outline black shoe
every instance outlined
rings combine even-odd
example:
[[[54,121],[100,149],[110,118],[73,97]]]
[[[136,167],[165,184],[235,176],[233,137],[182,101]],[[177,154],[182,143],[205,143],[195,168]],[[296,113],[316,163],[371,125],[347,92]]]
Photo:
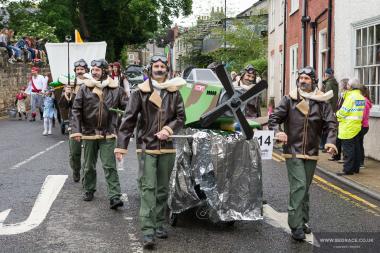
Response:
[[[143,248],[146,249],[154,249],[155,244],[154,235],[152,234],[148,235],[144,235],[143,238]]]
[[[307,223],[306,222],[303,226],[303,230],[305,234],[311,234],[312,230],[311,232],[311,229]]]
[[[350,175],[354,175],[354,172],[340,172],[336,173],[338,176]]]
[[[35,117],[34,117],[29,120],[31,122],[35,121]]]
[[[86,201],[92,201],[94,197],[94,192],[85,192],[84,197],[83,195],[83,200]]]
[[[332,157],[327,160],[331,161],[338,161],[341,159],[339,158]]]
[[[297,229],[292,229],[291,232],[292,237],[294,240],[301,241],[305,239],[306,239],[305,232],[304,234],[303,228],[299,228]]]
[[[118,207],[122,207],[124,205],[122,201],[121,202],[120,198],[116,197],[110,200],[110,209],[117,209]]]
[[[158,228],[157,228],[155,232],[156,237],[160,239],[164,239],[168,238],[168,234],[167,230],[163,227],[162,226]]]
[[[73,172],[73,181],[75,182],[79,182],[80,180],[80,172]]]

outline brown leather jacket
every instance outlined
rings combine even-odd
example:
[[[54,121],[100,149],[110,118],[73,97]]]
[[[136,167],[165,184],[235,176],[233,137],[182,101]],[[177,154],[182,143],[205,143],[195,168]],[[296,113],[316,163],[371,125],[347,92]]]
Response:
[[[65,111],[63,112],[68,114],[66,115],[61,115],[63,119],[64,119],[68,118],[71,122],[72,116],[72,106],[74,102],[76,94],[79,90],[80,86],[84,83],[84,79],[80,79],[76,78],[74,87],[71,88],[73,89],[69,96],[64,92],[66,91],[62,91],[61,97],[58,104],[59,104],[60,110]]]
[[[261,97],[259,96],[253,98],[246,103],[244,111],[244,115],[248,118],[257,118],[262,116],[261,113]],[[239,88],[237,89],[241,89],[245,92],[247,88],[247,86],[246,85],[243,89],[242,84],[240,79],[239,81],[234,84]],[[254,87],[255,84],[256,86],[256,82],[249,86],[250,87]]]
[[[183,101],[177,87],[171,87],[161,90],[161,95],[155,89],[152,93],[153,88],[148,80],[138,86],[138,89],[131,94],[127,110],[120,126],[117,141],[117,147],[114,152],[127,153],[127,148],[135,127],[137,123],[137,152],[144,152],[152,154],[175,153],[172,138],[162,142],[154,135],[164,128],[170,135],[184,127],[185,113]],[[137,118],[140,113],[140,119]]]
[[[310,98],[308,104],[301,96],[299,101],[297,98],[297,91],[293,91],[288,95],[283,97],[279,105],[269,117],[268,128],[275,131],[276,133],[281,131],[280,124],[284,123],[284,131],[288,136],[287,144],[284,144],[283,149],[285,158],[290,158],[294,157],[304,159],[317,160],[318,158],[320,140],[321,140],[322,129],[328,133],[325,149],[330,147],[337,150],[335,145],[336,141],[337,123],[330,104],[328,103],[328,99],[324,97],[324,93],[320,92],[316,95],[317,100]]]
[[[119,87],[117,83],[110,77],[102,83],[107,85],[102,89],[96,86],[96,81],[92,79],[87,79],[81,87],[76,95],[72,108],[72,114],[71,127],[72,133],[69,138],[80,136],[84,139],[93,139],[116,138],[118,124],[117,123],[117,113],[109,110],[111,108],[125,110],[127,102],[126,94],[123,88]]]

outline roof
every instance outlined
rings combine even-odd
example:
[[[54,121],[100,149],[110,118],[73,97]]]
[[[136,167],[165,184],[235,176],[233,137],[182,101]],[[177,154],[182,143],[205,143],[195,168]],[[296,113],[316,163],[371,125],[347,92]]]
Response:
[[[244,16],[242,15],[251,9],[254,8],[258,6],[264,2],[268,1],[266,0],[259,0],[256,2],[251,6],[237,15],[236,17]]]

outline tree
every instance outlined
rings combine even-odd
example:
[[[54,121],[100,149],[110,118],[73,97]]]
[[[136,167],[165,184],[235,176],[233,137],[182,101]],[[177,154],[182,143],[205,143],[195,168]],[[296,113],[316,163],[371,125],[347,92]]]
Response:
[[[267,38],[260,33],[265,29],[265,19],[261,16],[254,16],[247,20],[235,20],[230,28],[224,33],[224,29],[221,27],[213,30],[210,37],[218,39],[223,43],[223,38],[225,38],[227,47],[226,48],[222,47],[213,52],[209,53],[215,60],[227,63],[229,70],[233,69],[238,70],[244,68],[245,62],[256,59],[265,58],[267,53]]]
[[[10,14],[9,28],[13,29],[16,33],[16,39],[25,36],[32,36],[36,38],[42,38],[52,42],[56,42],[59,40],[55,34],[55,27],[48,24],[42,21],[39,17],[39,9],[37,5],[32,1],[23,1],[19,2],[10,2],[7,8]]]
[[[122,49],[125,44],[140,44],[153,37],[154,32],[161,27],[166,27],[171,23],[169,19],[173,16],[177,16],[181,13],[187,15],[191,13],[192,0],[163,0],[159,1],[145,0],[121,0],[117,1],[109,0],[74,0],[74,4],[80,29],[83,33],[85,38],[92,41],[101,40],[106,40],[108,45],[107,50],[108,57],[112,59],[119,56]]]
[[[24,1],[10,3],[9,6],[13,4],[17,5],[22,12],[29,8],[33,8],[37,11],[31,15],[12,15],[10,23],[17,32],[24,20],[32,20],[39,23],[43,23],[54,28],[54,33],[61,42],[67,34],[73,35],[75,27],[79,29],[85,40],[90,41],[107,41],[107,59],[114,60],[120,57],[121,51],[124,45],[139,44],[146,42],[150,38],[152,38],[157,30],[162,27],[169,27],[171,18],[180,14],[187,15],[191,14],[192,0],[117,0],[44,0],[40,1],[22,0]],[[9,1],[0,0],[6,3]]]

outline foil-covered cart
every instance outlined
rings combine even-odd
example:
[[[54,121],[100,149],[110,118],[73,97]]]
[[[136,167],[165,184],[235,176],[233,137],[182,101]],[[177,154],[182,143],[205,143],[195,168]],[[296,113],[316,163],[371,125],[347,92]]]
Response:
[[[236,221],[254,221],[262,219],[262,164],[260,148],[257,140],[253,138],[252,128],[260,128],[257,124],[250,124],[243,115],[241,109],[248,100],[260,94],[268,86],[265,81],[258,84],[253,88],[244,93],[235,91],[224,67],[221,65],[216,68],[216,73],[222,85],[219,91],[216,85],[212,86],[203,85],[199,82],[186,87],[192,92],[182,91],[185,104],[187,120],[186,128],[180,133],[174,136],[176,144],[176,160],[170,180],[170,192],[168,202],[170,210],[170,224],[176,226],[180,214],[190,209],[195,209],[197,217],[201,219],[208,219],[215,223],[223,223],[232,224]],[[217,102],[214,106],[199,117],[194,116],[195,111],[189,115],[189,99],[196,100],[195,95],[202,97],[202,93],[194,95],[194,90],[216,95],[225,93],[228,98],[209,99]],[[226,117],[220,117],[228,113],[235,117],[229,116],[230,125],[234,125],[234,117],[237,122],[242,132],[225,131],[215,128],[216,125],[226,125]],[[189,123],[189,118],[195,121]],[[211,125],[213,129],[208,129]]]

